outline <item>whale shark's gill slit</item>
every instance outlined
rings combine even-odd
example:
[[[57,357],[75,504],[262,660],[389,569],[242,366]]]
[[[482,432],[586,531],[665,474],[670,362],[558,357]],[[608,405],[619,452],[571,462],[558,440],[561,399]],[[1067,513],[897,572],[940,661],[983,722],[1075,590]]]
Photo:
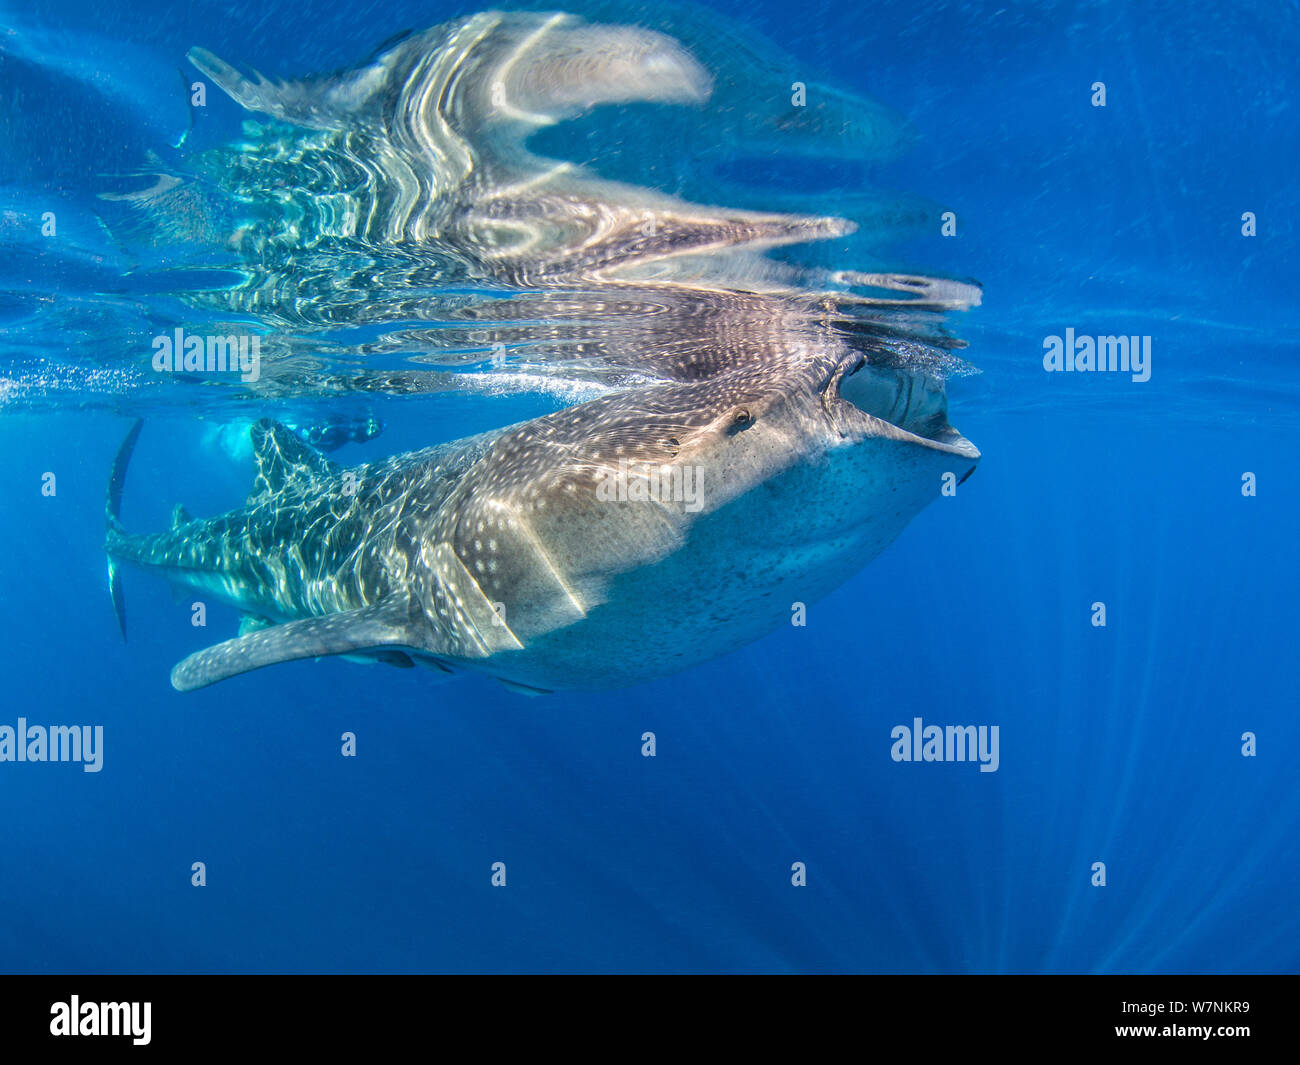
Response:
[[[488,657],[499,651],[523,648],[523,644],[508,626],[506,617],[496,610],[477,581],[456,553],[451,544],[439,543],[433,550],[433,563],[435,574],[457,615],[456,636],[473,640],[478,657]],[[470,649],[464,646],[461,653],[468,653]]]
[[[574,620],[585,618],[588,612],[588,606],[578,595],[555,564],[537,536],[531,524],[515,509],[497,500],[491,500],[487,506],[506,515],[505,521],[526,541],[533,551],[537,560],[559,588],[576,613]]]

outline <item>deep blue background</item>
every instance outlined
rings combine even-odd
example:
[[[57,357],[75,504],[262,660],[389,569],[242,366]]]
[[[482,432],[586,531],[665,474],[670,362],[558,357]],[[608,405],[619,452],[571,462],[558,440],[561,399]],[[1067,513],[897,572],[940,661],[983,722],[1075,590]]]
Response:
[[[1300,960],[1300,815],[1294,641],[1297,624],[1296,321],[1296,8],[1232,15],[1203,4],[1097,5],[946,5],[916,16],[897,4],[716,4],[795,53],[813,79],[849,87],[905,113],[919,136],[910,154],[870,172],[870,183],[921,195],[959,214],[959,237],[917,236],[895,249],[898,265],[978,278],[985,304],[953,323],[983,375],[952,386],[952,419],[986,456],[956,498],[936,501],[888,552],[792,628],[700,669],[615,694],[519,698],[489,681],[328,662],[281,666],[182,698],[167,686],[172,663],[231,632],[233,619],[214,609],[203,631],[158,580],[127,574],[131,643],[119,641],[104,588],[102,485],[125,420],[82,413],[0,419],[5,721],[104,724],[105,768],[0,764],[0,969],[22,971],[1023,971],[1182,972],[1295,971]],[[59,5],[67,24],[158,53],[166,73],[191,43],[281,74],[339,67],[402,27],[432,25],[453,11],[400,2],[369,6],[192,3],[160,8],[103,0]],[[200,514],[237,503],[248,475],[203,450],[193,421],[156,419],[145,428],[123,511],[131,529],[157,528],[178,499]],[[1153,335],[1153,381],[1043,374],[1041,338],[1065,329]],[[919,715],[932,723],[999,724],[1002,768],[891,762],[889,729]],[[414,446],[423,428],[394,409],[382,447]],[[43,150],[76,154],[61,138],[55,115]],[[342,731],[358,733],[359,758],[338,756]],[[1108,108],[1088,106],[1092,81],[1108,82]],[[1243,210],[1258,212],[1260,236],[1239,235]],[[639,756],[642,731],[658,733],[658,758]],[[488,885],[495,860],[508,862],[509,887]],[[208,887],[189,886],[192,861],[207,862]],[[1259,757],[1240,756],[1243,731],[1259,735]],[[1090,887],[1090,864],[1106,861],[1109,885]],[[794,860],[808,863],[808,887],[789,885]],[[1108,628],[1088,623],[1095,600],[1108,604]],[[441,410],[437,436],[468,430]],[[1240,495],[1245,470],[1259,476],[1258,498]],[[57,497],[39,495],[45,470],[58,473]]]

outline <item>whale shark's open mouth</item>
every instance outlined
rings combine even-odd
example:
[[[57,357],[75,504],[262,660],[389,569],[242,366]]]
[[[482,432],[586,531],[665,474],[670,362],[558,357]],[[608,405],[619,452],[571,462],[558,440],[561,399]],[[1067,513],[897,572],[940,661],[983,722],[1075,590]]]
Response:
[[[948,422],[945,384],[942,379],[920,371],[877,366],[861,358],[838,379],[838,396],[874,421],[894,431],[884,434],[901,439],[909,439],[921,445],[973,459],[981,457],[978,449]]]

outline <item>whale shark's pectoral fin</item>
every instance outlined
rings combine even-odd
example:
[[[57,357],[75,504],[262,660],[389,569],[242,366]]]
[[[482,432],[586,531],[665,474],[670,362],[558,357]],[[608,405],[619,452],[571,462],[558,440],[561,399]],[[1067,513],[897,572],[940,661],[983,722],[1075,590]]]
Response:
[[[171,673],[172,686],[179,691],[194,690],[233,676],[275,664],[302,659],[367,652],[382,661],[394,659],[387,652],[398,652],[419,642],[411,628],[411,600],[403,597],[356,610],[303,619],[245,634],[195,653],[178,664]]]

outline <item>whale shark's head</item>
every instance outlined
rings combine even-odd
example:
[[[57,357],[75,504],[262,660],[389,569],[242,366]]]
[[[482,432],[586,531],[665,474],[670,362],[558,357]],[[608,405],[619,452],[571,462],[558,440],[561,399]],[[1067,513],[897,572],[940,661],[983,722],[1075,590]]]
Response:
[[[769,539],[776,548],[817,547],[825,558],[834,553],[834,543],[889,529],[888,540],[926,503],[940,495],[948,473],[956,484],[970,475],[980,458],[978,450],[948,423],[944,382],[923,372],[874,366],[859,353],[848,352],[829,357],[799,358],[747,401],[738,401],[695,439],[687,461],[698,463],[714,493],[707,510],[725,521],[731,511],[745,524],[749,540]]]
[[[600,687],[623,683],[625,671],[645,675],[644,654],[664,658],[665,673],[744,644],[788,619],[791,601],[810,602],[824,595],[878,554],[927,503],[972,473],[980,453],[947,423],[942,383],[931,377],[873,368],[858,354],[799,359],[694,383],[658,386],[611,395],[530,423],[503,435],[458,492],[456,528],[440,530],[435,538],[455,550],[436,565],[471,577],[487,626],[478,625],[481,641],[494,653],[492,672],[537,687]],[[631,670],[627,654],[640,656]]]

